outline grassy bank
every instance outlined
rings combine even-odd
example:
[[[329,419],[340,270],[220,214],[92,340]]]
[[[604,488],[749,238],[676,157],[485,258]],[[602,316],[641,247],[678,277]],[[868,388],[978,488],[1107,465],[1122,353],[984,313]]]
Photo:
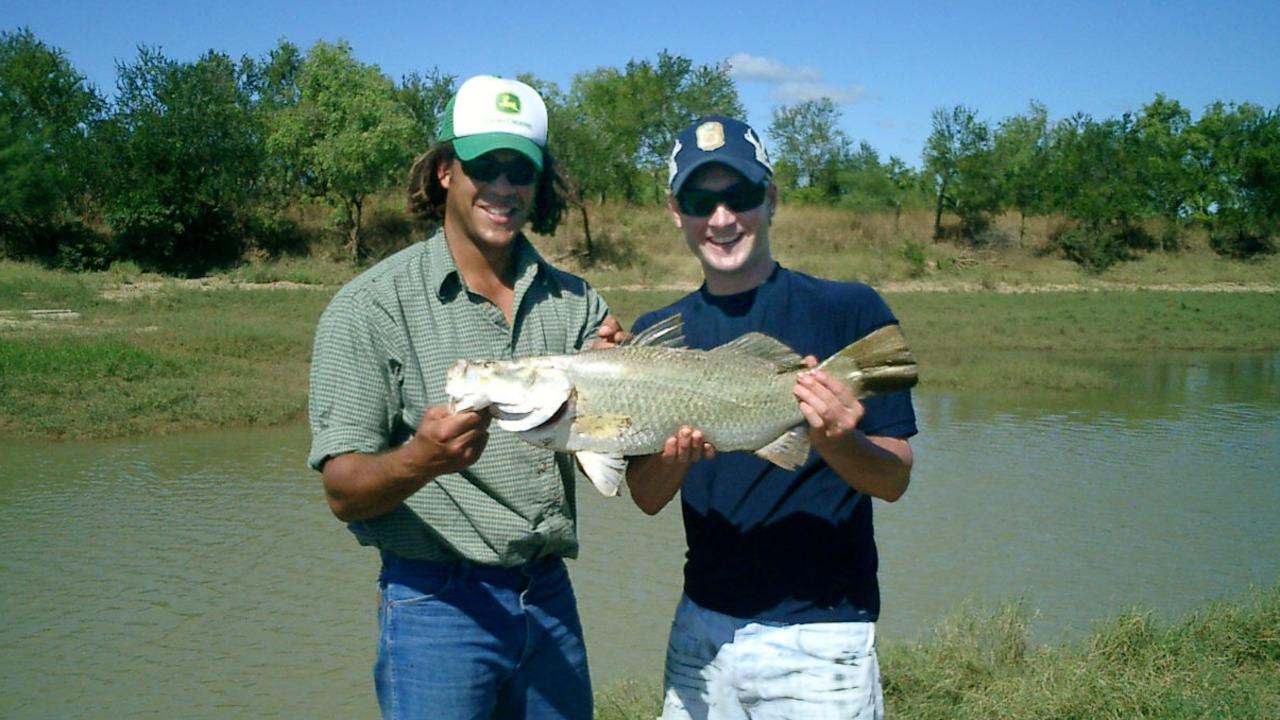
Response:
[[[262,286],[217,282],[159,282],[116,273],[69,275],[11,262],[0,267],[0,435],[36,437],[107,437],[168,432],[228,425],[279,424],[304,418],[308,362],[315,321],[338,285]],[[1280,351],[1280,293],[1238,293],[1109,291],[1008,294],[979,291],[886,293],[909,336],[922,367],[923,388],[967,392],[1013,389],[1058,392],[1105,389],[1112,380],[1095,359],[1184,351]],[[614,288],[602,291],[624,321],[677,297],[681,291]]]
[[[172,283],[122,291],[122,278],[110,274],[74,275],[44,271],[27,265],[0,264],[0,355],[0,435],[37,437],[105,437],[159,433],[227,425],[276,424],[298,420],[305,411],[306,377],[315,322],[332,292],[328,289],[234,289]],[[71,310],[65,314],[31,314],[35,309]]]
[[[1026,391],[1065,393],[1106,389],[1113,380],[1095,360],[1184,351],[1280,351],[1280,257],[1247,263],[1219,258],[1194,236],[1178,254],[1155,253],[1096,276],[1042,252],[1053,222],[1033,220],[1023,238],[981,250],[926,240],[932,219],[927,213],[860,215],[830,209],[783,209],[773,230],[776,253],[785,265],[830,278],[867,281],[881,289],[902,321],[922,367],[922,388],[961,392]],[[103,273],[71,274],[0,260],[0,437],[113,437],[230,425],[277,424],[303,419],[311,339],[317,317],[335,290],[359,269],[329,260],[319,248],[311,257],[248,263],[217,277],[186,281],[160,278],[126,265]],[[576,215],[555,237],[535,239],[545,256],[584,275],[603,293],[624,323],[696,286],[699,271],[664,210],[605,207],[593,211],[594,260],[584,263]],[[999,220],[1007,238],[1019,238],[1015,218]],[[1224,286],[1251,292],[1200,292]]]
[[[1176,623],[1160,623],[1151,612],[1136,608],[1097,624],[1091,636],[1082,642],[1055,646],[1032,646],[1028,641],[1028,616],[1023,606],[1013,604],[993,609],[968,608],[942,623],[928,640],[911,644],[885,642],[880,649],[887,715],[912,720],[959,720],[999,718],[1018,720],[1124,718],[1175,719],[1179,718],[1256,719],[1280,717],[1280,586],[1201,609]],[[656,717],[660,710],[660,690],[657,683],[623,683],[598,693],[596,717],[602,720],[636,720]]]

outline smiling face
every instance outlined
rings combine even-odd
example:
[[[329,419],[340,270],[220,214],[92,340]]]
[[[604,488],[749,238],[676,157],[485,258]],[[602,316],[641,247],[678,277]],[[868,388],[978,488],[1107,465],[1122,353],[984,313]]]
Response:
[[[466,239],[473,243],[482,253],[505,252],[528,220],[532,211],[536,181],[518,185],[512,183],[506,171],[485,182],[468,175],[459,159],[455,157],[448,165],[441,164],[437,170],[440,185],[447,191],[444,223],[446,236],[457,240]],[[511,150],[495,150],[476,159],[493,160],[499,163],[512,163],[520,161],[524,157]]]
[[[765,282],[775,266],[769,243],[769,227],[777,202],[776,186],[770,183],[761,203],[753,208],[735,211],[724,203],[718,203],[707,217],[684,214],[674,196],[668,199],[677,226],[683,231],[688,246],[702,264],[708,291],[716,295],[728,295],[747,291]],[[681,193],[691,190],[715,193],[747,181],[739,173],[719,164],[708,164],[683,183]]]

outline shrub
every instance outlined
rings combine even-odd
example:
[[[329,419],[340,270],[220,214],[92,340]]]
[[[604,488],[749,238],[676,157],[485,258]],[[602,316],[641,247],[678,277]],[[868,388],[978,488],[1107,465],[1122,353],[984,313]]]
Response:
[[[911,241],[906,241],[901,248],[901,255],[906,260],[909,267],[908,274],[910,277],[917,278],[923,276],[925,273],[927,262],[924,245]]]
[[[1142,227],[1130,224],[1103,224],[1096,226],[1089,225],[1059,228],[1050,235],[1049,244],[1065,258],[1076,263],[1090,273],[1099,273],[1121,262],[1134,259],[1140,251],[1149,251],[1157,247],[1157,240]]]
[[[1268,221],[1242,213],[1223,212],[1213,223],[1210,229],[1209,242],[1211,248],[1218,254],[1239,259],[1246,259],[1276,253],[1276,245],[1277,223]]]

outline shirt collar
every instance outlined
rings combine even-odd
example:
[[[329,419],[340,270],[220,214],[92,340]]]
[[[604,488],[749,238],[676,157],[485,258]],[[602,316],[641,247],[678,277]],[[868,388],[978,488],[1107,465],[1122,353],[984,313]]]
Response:
[[[429,283],[440,301],[445,302],[455,297],[464,285],[463,280],[445,238],[443,227],[427,240],[428,248],[426,255]],[[515,290],[517,298],[532,284],[541,271],[545,261],[521,232],[515,239]]]

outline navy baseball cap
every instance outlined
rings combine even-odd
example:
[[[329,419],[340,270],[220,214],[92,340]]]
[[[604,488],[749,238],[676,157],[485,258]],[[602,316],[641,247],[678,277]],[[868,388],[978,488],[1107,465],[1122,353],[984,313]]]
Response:
[[[744,122],[724,116],[704,116],[685,128],[678,136],[669,159],[669,189],[672,194],[678,194],[685,181],[699,168],[709,163],[723,164],[744,176],[750,183],[761,184],[772,177],[773,169],[763,143],[753,129]]]

